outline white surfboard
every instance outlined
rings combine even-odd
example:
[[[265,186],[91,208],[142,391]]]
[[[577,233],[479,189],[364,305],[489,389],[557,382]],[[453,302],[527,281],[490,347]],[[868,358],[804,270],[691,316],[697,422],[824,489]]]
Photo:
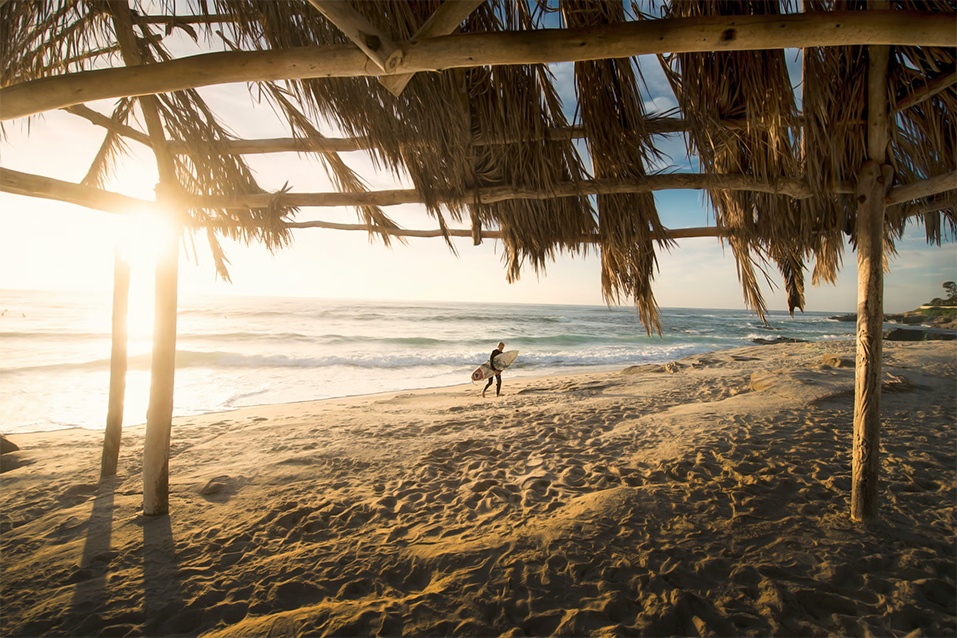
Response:
[[[480,381],[491,377],[509,367],[515,360],[519,352],[515,350],[503,352],[495,358],[495,369],[492,368],[489,362],[484,363],[474,370],[471,376],[472,382]]]

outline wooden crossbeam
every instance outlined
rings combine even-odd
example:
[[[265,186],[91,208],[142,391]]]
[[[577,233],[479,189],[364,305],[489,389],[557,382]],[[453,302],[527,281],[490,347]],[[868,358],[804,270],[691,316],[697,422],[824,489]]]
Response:
[[[781,180],[776,184],[762,183],[742,175],[667,174],[648,176],[641,180],[589,180],[576,184],[568,183],[549,193],[501,187],[481,189],[461,200],[439,197],[439,203],[492,203],[509,199],[544,199],[566,196],[644,192],[680,189],[708,189],[753,190],[802,198],[811,195],[806,181],[797,179]],[[183,204],[191,208],[264,208],[276,197],[285,205],[303,207],[351,207],[365,205],[385,206],[423,203],[423,198],[412,188],[361,193],[305,193],[265,194],[230,197],[186,195]],[[109,191],[10,169],[0,169],[0,191],[15,194],[67,202],[93,209],[115,213],[154,208],[154,202],[135,198]],[[905,205],[909,217],[931,211],[922,205],[906,206],[906,202],[915,201],[957,189],[957,170],[892,189],[885,200],[885,207]],[[837,184],[831,192],[847,194],[855,192],[852,184]]]
[[[315,220],[302,222],[287,222],[286,227],[293,229],[304,229],[313,228],[348,231],[364,231],[372,233],[401,237],[428,238],[455,237],[472,239],[472,229],[447,228],[445,232],[441,229],[424,230],[390,229],[362,224],[347,224]],[[728,229],[716,227],[698,227],[694,228],[669,229],[664,237],[660,237],[655,233],[650,234],[653,240],[668,239],[678,239],[708,237],[719,237],[729,235]],[[502,231],[482,229],[482,239],[501,239],[505,236]],[[580,238],[580,243],[599,243],[600,237],[596,234],[583,234]]]
[[[941,175],[928,178],[917,182],[892,188],[885,199],[885,207],[917,200],[952,190],[957,190],[957,171],[953,171]]]
[[[580,29],[547,29],[539,31],[460,34],[428,39],[407,47],[403,61],[392,72],[405,73],[480,66],[568,62],[664,53],[751,50],[875,44],[957,47],[957,32],[953,28],[955,14],[895,11],[820,12],[778,15],[694,17],[630,22]],[[153,94],[219,84],[311,78],[375,76],[383,74],[361,50],[342,47],[307,47],[269,51],[234,51],[202,54],[151,65],[87,71],[21,83],[0,89],[0,119],[9,120],[99,99]]]
[[[148,15],[136,17],[137,23],[142,24],[209,24],[228,23],[235,22],[234,16],[214,15],[205,16],[201,15]]]
[[[578,183],[567,182],[556,185],[554,189],[547,191],[517,188],[510,186],[480,188],[456,198],[448,194],[437,194],[438,203],[486,204],[519,199],[535,199],[539,200],[567,197],[651,192],[663,190],[677,190],[724,189],[740,191],[755,191],[790,196],[797,199],[811,198],[812,192],[805,179],[781,178],[774,183],[760,182],[746,175],[734,174],[712,175],[677,173],[648,176],[640,179],[618,179],[584,180]],[[221,196],[204,196],[191,199],[198,208],[238,209],[264,207],[277,198],[283,205],[299,207],[330,207],[370,205],[389,206],[424,202],[422,196],[415,189],[397,189],[358,193],[314,193],[256,194],[233,197]],[[853,193],[853,185],[842,184],[835,187],[835,192]]]
[[[297,138],[267,138],[223,141],[224,152],[231,154],[264,154],[288,152],[344,152],[370,150],[375,147],[367,137],[356,137],[336,138],[328,137],[321,140]],[[111,118],[79,103],[63,110],[146,145],[150,145],[148,136],[135,128],[115,122]],[[687,124],[683,119],[665,117],[651,119],[645,124],[651,134],[670,134],[687,131]],[[565,140],[580,139],[584,137],[584,129],[578,125],[563,128],[546,130],[543,138],[551,140]],[[474,141],[475,146],[480,146],[515,143],[523,140],[496,138],[479,138]],[[187,145],[181,141],[171,140],[167,142],[170,152],[177,154],[188,154]],[[730,129],[744,129],[750,125],[746,120],[726,120],[722,123]]]
[[[421,40],[452,34],[464,20],[482,4],[485,0],[446,0],[427,20],[415,33],[410,43],[412,45]],[[394,95],[399,96],[414,75],[412,72],[392,76],[380,77],[380,83]]]
[[[119,214],[128,214],[140,210],[151,210],[156,208],[155,202],[135,198],[109,191],[3,168],[0,172],[0,191],[10,193],[65,202],[96,210]],[[362,231],[399,237],[432,238],[444,237],[442,229],[419,230],[409,229],[390,229],[362,224],[349,224],[316,220],[296,222],[283,222],[289,229],[307,229],[312,228],[347,231]],[[957,189],[957,172],[947,174],[947,179],[934,178],[896,189],[907,189],[905,202],[916,193],[933,194]],[[729,235],[729,230],[718,227],[669,229],[668,237],[672,239],[699,237],[717,237]],[[928,200],[918,205],[896,204],[887,204],[899,208],[908,218],[939,210],[941,203]],[[472,238],[472,229],[447,229],[449,237]],[[502,239],[502,232],[495,230],[483,230],[483,238]],[[597,243],[598,236],[583,235],[581,241],[585,243]],[[198,227],[195,222],[184,221],[184,225]],[[901,200],[901,197],[888,197],[888,200]]]
[[[912,107],[930,98],[951,86],[957,83],[957,70],[948,74],[942,75],[927,82],[912,94],[900,100],[895,107],[894,114]]]
[[[149,135],[125,124],[115,121],[111,118],[96,111],[82,104],[67,107],[63,110],[86,119],[92,123],[139,142],[149,147],[152,147]],[[174,151],[169,140],[167,142],[167,149],[171,152],[177,154],[182,154],[182,151]],[[178,143],[172,142],[172,146]]]
[[[132,197],[123,194],[34,174],[3,168],[0,172],[0,191],[7,193],[64,202],[95,210],[118,214],[131,214],[138,211],[151,211],[156,209],[155,202]]]

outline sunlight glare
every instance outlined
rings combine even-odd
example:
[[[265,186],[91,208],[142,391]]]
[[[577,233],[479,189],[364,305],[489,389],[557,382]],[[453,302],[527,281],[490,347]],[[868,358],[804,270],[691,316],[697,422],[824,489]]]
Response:
[[[154,313],[154,276],[157,259],[164,247],[177,236],[177,229],[168,216],[149,211],[137,211],[126,216],[121,220],[116,237],[116,244],[120,257],[129,264],[131,273],[128,319],[129,346],[131,355],[140,352],[149,352],[151,347]]]

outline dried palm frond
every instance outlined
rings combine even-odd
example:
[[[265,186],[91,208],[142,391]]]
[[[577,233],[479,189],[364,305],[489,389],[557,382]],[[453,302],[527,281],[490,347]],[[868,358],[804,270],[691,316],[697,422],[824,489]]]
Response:
[[[0,87],[45,77],[83,70],[102,53],[112,53],[112,26],[100,3],[78,0],[62,0],[58,2],[32,2],[26,1],[8,2],[0,8]]]
[[[81,184],[104,188],[109,178],[115,173],[118,157],[124,155],[128,155],[128,147],[123,137],[112,130],[108,130],[102,144],[85,177],[81,180]],[[132,98],[125,98],[118,101],[111,119],[118,124],[126,124],[136,100]]]
[[[226,144],[230,137],[228,130],[220,123],[197,91],[192,89],[159,95],[157,104],[160,116],[169,137],[183,143],[188,153],[174,157],[177,179],[186,192],[195,195],[212,195],[229,196],[264,193],[256,182],[250,169],[241,156],[227,153]],[[236,209],[193,209],[189,212],[200,227],[206,226],[217,274],[228,281],[227,261],[213,230],[233,239],[247,242],[260,241],[271,251],[286,246],[291,240],[291,233],[283,221],[298,210],[294,208],[274,204],[264,208]],[[151,37],[147,25],[139,24],[146,37],[138,40],[141,55],[145,63],[171,59],[160,40]]]
[[[954,171],[957,167],[957,85],[952,84],[932,96],[903,109],[897,114],[892,141],[893,159],[898,183],[910,183]],[[892,47],[888,81],[892,107],[906,100],[922,88],[957,71],[957,49],[942,47]],[[932,199],[939,207],[936,211],[923,213],[920,218],[924,225],[928,242],[939,244],[943,236],[957,237],[957,191],[952,190]],[[897,0],[895,7],[904,10],[931,10],[952,14],[956,8],[953,0]],[[899,238],[903,232],[906,219],[888,219],[889,231]],[[926,199],[917,203],[925,204],[931,201]]]
[[[476,187],[505,186],[546,192],[554,190],[559,182],[580,181],[584,174],[571,141],[545,140],[544,130],[565,125],[557,95],[551,85],[551,76],[544,67],[511,66],[469,70],[470,98],[474,128],[480,135],[515,140],[509,145],[477,147],[475,161]],[[581,237],[596,228],[587,197],[566,197],[546,200],[513,200],[477,207],[476,213],[486,226],[498,226],[504,234],[505,255],[509,281],[519,278],[521,267],[527,263],[538,273],[559,251],[575,254],[582,250]],[[541,91],[549,98],[544,100],[536,99]]]
[[[650,194],[541,198],[559,185],[588,177],[572,141],[552,139],[548,132],[569,127],[553,77],[543,65],[505,65],[416,74],[397,98],[373,78],[310,79],[252,85],[299,138],[321,139],[322,123],[369,142],[374,167],[413,184],[442,230],[452,221],[470,219],[477,242],[484,227],[502,231],[507,278],[515,281],[527,265],[538,272],[559,253],[584,254],[583,234],[598,234],[604,296],[609,303],[633,298],[646,329],[661,329],[651,285],[657,265],[653,236],[667,238]],[[782,275],[790,309],[803,308],[805,263],[814,258],[813,283],[835,282],[845,247],[844,232],[854,244],[856,199],[835,192],[855,180],[866,157],[868,47],[849,46],[804,49],[803,120],[799,118],[782,50],[675,54],[660,57],[687,125],[689,151],[699,158],[702,173],[744,175],[755,180],[806,179],[814,195],[804,201],[767,193],[715,190],[708,193],[717,223],[728,231],[747,305],[763,315],[765,304],[759,281],[770,261]],[[170,59],[162,40],[177,29],[190,37],[245,50],[280,50],[305,46],[352,45],[348,38],[306,0],[134,0],[133,23],[139,25],[137,43],[146,64]],[[912,183],[953,172],[957,161],[957,89],[949,80],[957,67],[953,47],[890,47],[886,108],[894,112],[886,160],[894,166],[896,184]],[[104,4],[90,0],[0,2],[0,87],[116,63],[117,42]],[[596,178],[641,181],[657,158],[639,91],[640,75],[631,59],[576,63],[577,112]],[[188,152],[174,161],[178,178],[190,194],[235,196],[262,192],[242,158],[226,151],[230,135],[194,90],[159,96],[159,111],[169,138],[185,144]],[[488,0],[458,27],[465,33],[536,30],[551,25],[558,11],[570,27],[585,27],[629,20],[621,2],[574,0]],[[270,207],[189,211],[197,224],[205,227],[219,272],[228,278],[220,237],[263,241],[271,250],[291,241],[284,220],[296,211],[274,198]],[[884,240],[890,255],[909,218],[919,213],[929,242],[957,236],[957,191],[951,190],[888,209]],[[408,41],[442,4],[444,0],[347,0],[350,6],[396,42]],[[770,14],[794,10],[798,0],[674,0],[664,7],[664,17]],[[125,147],[112,132],[105,138],[84,182],[102,185]],[[362,192],[367,186],[336,153],[324,153],[324,168],[339,191]],[[893,9],[955,13],[954,0],[890,0]],[[866,0],[801,0],[805,11],[866,10]],[[531,199],[472,203],[483,189],[500,187],[535,192]],[[360,219],[385,231],[396,227],[379,207],[359,207]],[[161,27],[135,17],[143,7],[170,17]],[[195,27],[174,17],[185,10],[209,20]],[[119,101],[112,118],[124,122],[134,100]]]
[[[579,116],[583,125],[596,178],[644,178],[648,161],[660,157],[652,143],[638,86],[638,76],[631,58],[581,62],[574,64]],[[618,301],[622,295],[634,298],[642,322],[649,334],[653,330],[661,332],[660,316],[651,285],[658,264],[651,235],[656,234],[662,247],[667,247],[666,232],[658,217],[653,193],[602,195],[597,197],[602,265],[602,289],[606,300]],[[568,27],[586,27],[620,22],[625,19],[624,6],[618,3],[597,3],[586,0],[562,0],[559,6]]]
[[[279,87],[272,83],[263,83],[263,87],[290,123],[295,137],[321,141],[323,136],[307,117],[300,112]],[[323,151],[321,155],[327,176],[333,181],[337,189],[343,192],[357,193],[368,192],[366,184],[341,158],[337,152]],[[379,235],[386,246],[390,245],[391,237],[386,231],[398,229],[397,225],[377,206],[366,205],[357,207],[360,218],[365,224],[383,230]]]
[[[699,158],[702,172],[746,174],[762,181],[772,181],[780,176],[801,177],[800,137],[794,133],[797,112],[783,50],[765,50],[679,54],[660,56],[688,125],[690,145]],[[820,226],[806,203],[767,193],[711,191],[709,197],[719,224],[731,230],[729,242],[737,262],[746,304],[764,317],[765,306],[754,271],[756,257],[767,257],[775,262],[785,279],[790,311],[803,307],[803,261],[812,246],[819,245]],[[674,17],[779,13],[778,3],[759,0],[676,0],[668,5],[666,15]],[[731,128],[720,125],[727,119],[745,119],[748,128]],[[781,242],[787,249],[772,248]]]

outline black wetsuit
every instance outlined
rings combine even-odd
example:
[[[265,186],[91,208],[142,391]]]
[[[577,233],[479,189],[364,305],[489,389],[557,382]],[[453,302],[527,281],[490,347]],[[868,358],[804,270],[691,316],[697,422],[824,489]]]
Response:
[[[497,356],[502,354],[502,352],[496,348],[492,352],[490,356],[489,363],[490,367],[498,372],[493,376],[488,378],[488,382],[483,391],[483,394],[492,384],[494,380],[496,383],[496,395],[500,396],[502,382],[500,372],[494,363]]]

